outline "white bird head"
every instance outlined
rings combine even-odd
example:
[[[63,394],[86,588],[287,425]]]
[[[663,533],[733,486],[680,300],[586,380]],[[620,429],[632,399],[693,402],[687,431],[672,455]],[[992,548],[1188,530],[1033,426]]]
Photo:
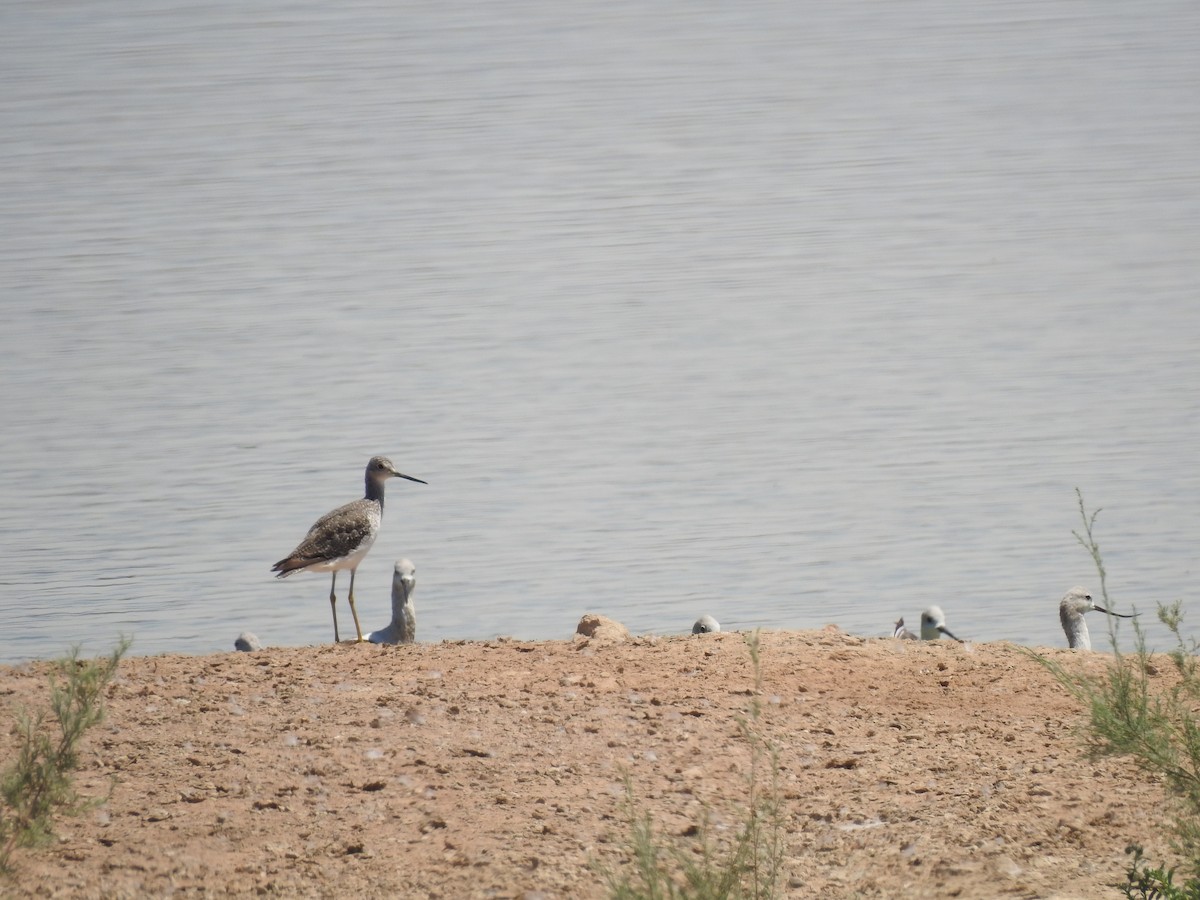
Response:
[[[398,583],[403,585],[406,593],[411,592],[415,584],[415,566],[408,558],[401,558],[395,562],[393,581],[394,586]]]
[[[1060,602],[1060,620],[1068,641],[1069,648],[1091,650],[1090,636],[1083,615],[1089,611],[1094,610],[1123,618],[1129,618],[1134,616],[1112,612],[1096,604],[1091,593],[1083,587],[1075,586],[1066,593]]]
[[[952,639],[961,643],[963,642],[947,629],[945,623],[945,615],[939,606],[931,606],[922,612],[921,619],[921,640],[937,640],[943,634]]]

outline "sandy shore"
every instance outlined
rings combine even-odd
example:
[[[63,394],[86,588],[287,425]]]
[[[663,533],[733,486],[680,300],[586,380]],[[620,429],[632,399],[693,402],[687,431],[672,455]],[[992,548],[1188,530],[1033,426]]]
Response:
[[[89,795],[113,791],[105,807],[59,822],[56,842],[20,854],[18,879],[0,886],[6,896],[104,897],[270,895],[293,897],[562,898],[604,896],[596,864],[619,868],[625,861],[624,773],[665,834],[682,840],[707,809],[718,831],[735,823],[745,800],[749,750],[737,724],[755,694],[753,669],[742,635],[724,633],[626,641],[452,642],[395,647],[346,645],[126,659],[109,693],[107,721],[87,737],[78,784]],[[832,630],[762,634],[762,731],[780,750],[790,897],[1115,897],[1129,842],[1143,843],[1152,859],[1166,859],[1162,786],[1121,760],[1087,763],[1078,747],[1079,708],[1028,654],[1008,643],[966,645],[858,638]],[[47,665],[0,668],[0,700],[5,712],[45,702]],[[1099,671],[1105,656],[1047,649],[1048,656]],[[0,754],[11,760],[13,735],[0,735]]]

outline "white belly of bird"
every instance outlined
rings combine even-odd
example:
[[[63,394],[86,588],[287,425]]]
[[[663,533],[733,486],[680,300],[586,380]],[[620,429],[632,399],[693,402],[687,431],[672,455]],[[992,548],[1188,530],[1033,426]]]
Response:
[[[366,538],[353,553],[338,558],[317,563],[305,567],[305,571],[316,572],[329,572],[355,569],[370,550],[375,540],[375,536],[371,535]]]

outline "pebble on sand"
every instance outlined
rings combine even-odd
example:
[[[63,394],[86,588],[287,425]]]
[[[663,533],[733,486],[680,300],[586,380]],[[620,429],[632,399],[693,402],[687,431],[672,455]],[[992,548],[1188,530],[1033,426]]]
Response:
[[[627,627],[621,623],[604,616],[596,614],[585,614],[581,619],[576,629],[575,640],[585,644],[597,643],[619,643],[630,639],[631,635]]]

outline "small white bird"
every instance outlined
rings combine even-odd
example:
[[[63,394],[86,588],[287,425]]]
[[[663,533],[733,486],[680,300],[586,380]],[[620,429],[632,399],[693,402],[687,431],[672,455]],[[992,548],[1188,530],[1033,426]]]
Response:
[[[693,624],[692,630],[692,634],[700,634],[720,632],[721,627],[718,621],[713,617],[709,615],[704,615]]]
[[[922,611],[920,633],[916,634],[906,628],[903,617],[894,624],[893,638],[908,640],[938,640],[943,634],[956,641],[964,643],[946,628],[944,612],[937,606],[931,606]]]
[[[894,625],[893,638],[909,640],[919,640],[920,638],[905,627],[903,616]]]
[[[396,561],[394,568],[391,597],[392,609],[392,619],[388,626],[383,629],[369,633],[365,639],[373,643],[402,644],[415,642],[415,606],[413,600],[413,594],[415,590],[415,566],[409,559],[403,558]]]
[[[937,640],[943,634],[957,642],[964,643],[945,627],[945,615],[939,606],[931,606],[922,612],[921,619],[921,628],[920,635],[922,640]]]
[[[264,645],[260,641],[252,632],[244,631],[235,639],[235,649],[238,651],[249,652],[264,649]]]
[[[1069,648],[1076,649],[1091,650],[1090,638],[1084,615],[1088,611],[1095,610],[1111,615],[1129,619],[1134,616],[1113,612],[1095,604],[1092,595],[1083,587],[1075,586],[1065,594],[1060,603],[1060,620],[1068,640]]]

